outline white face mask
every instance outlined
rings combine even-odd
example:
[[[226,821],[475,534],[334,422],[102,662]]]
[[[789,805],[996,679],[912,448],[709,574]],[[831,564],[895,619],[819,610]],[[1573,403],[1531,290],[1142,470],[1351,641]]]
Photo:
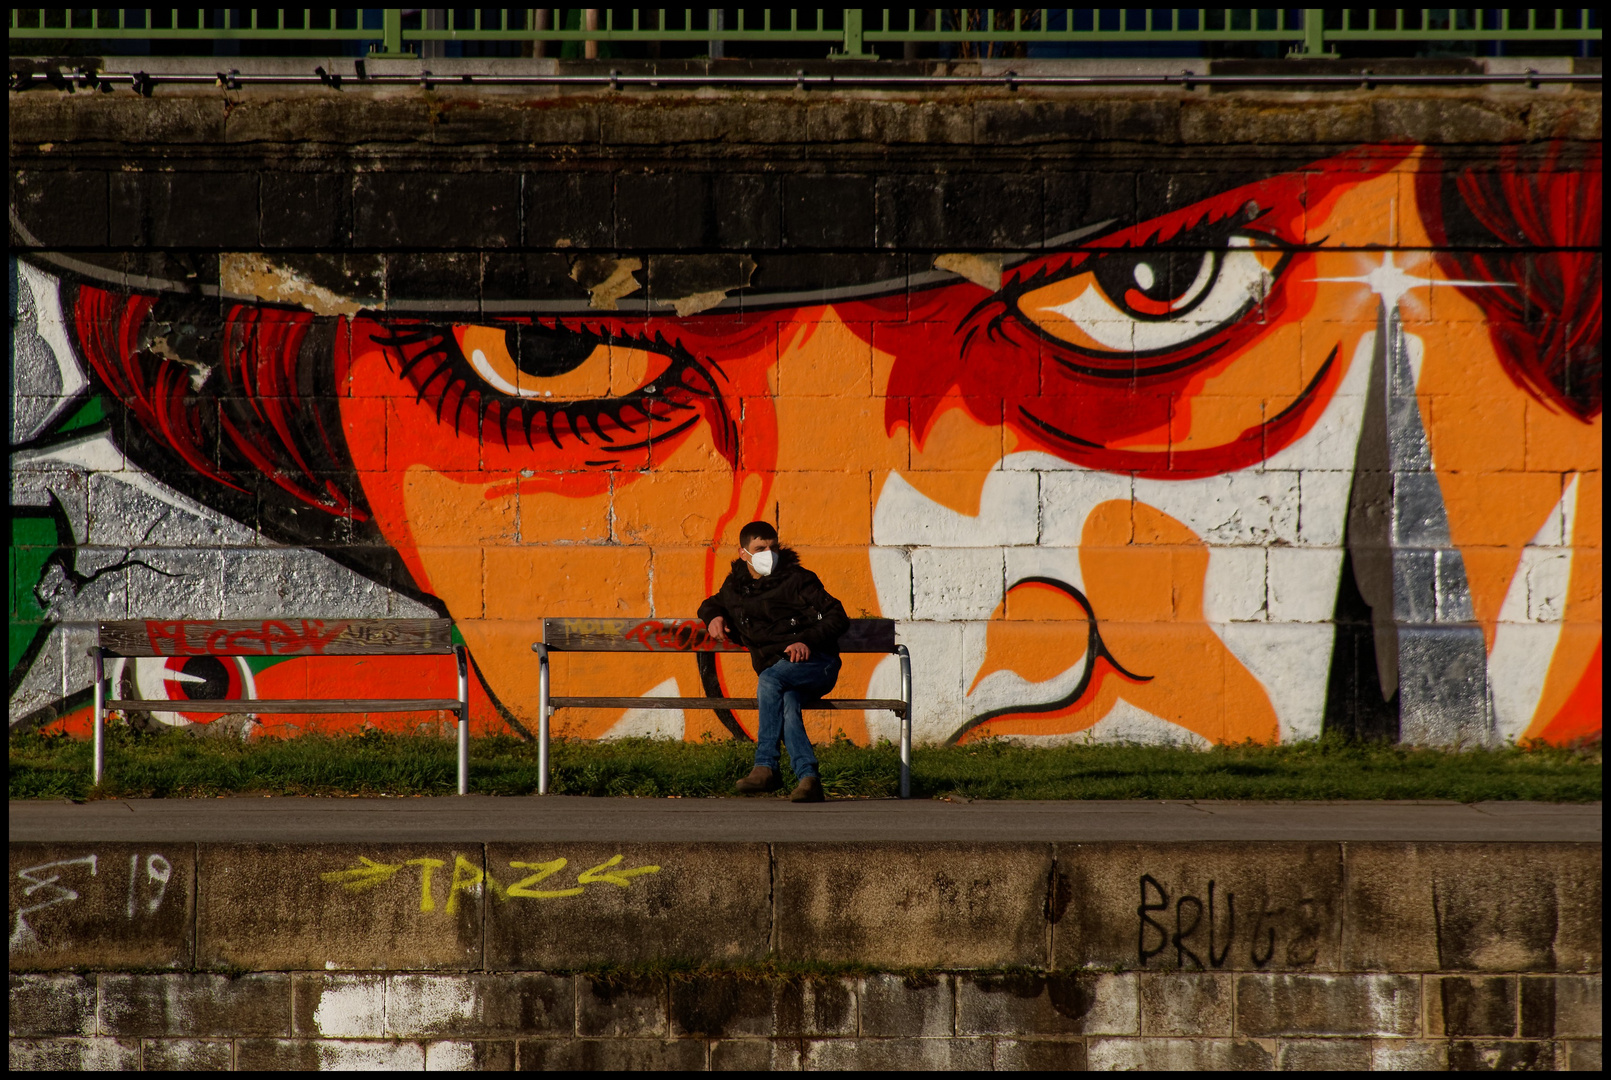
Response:
[[[770,575],[776,564],[776,553],[770,550],[763,550],[751,554],[750,564],[757,574],[764,576]]]

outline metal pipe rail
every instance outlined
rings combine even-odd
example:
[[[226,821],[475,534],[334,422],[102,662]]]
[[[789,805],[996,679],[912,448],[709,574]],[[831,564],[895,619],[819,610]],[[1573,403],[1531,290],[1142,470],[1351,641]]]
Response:
[[[348,80],[319,69],[310,74],[242,74],[235,70],[211,75],[193,73],[153,76],[143,71],[111,74],[82,71],[68,75],[44,76],[46,85],[64,89],[113,89],[117,83],[147,96],[159,85],[193,86],[214,85],[227,90],[252,85],[324,85],[332,89],[409,86],[430,90],[460,86],[547,86],[620,90],[627,88],[664,89],[728,86],[761,89],[933,89],[977,87],[1015,88],[1144,87],[1219,88],[1301,86],[1373,89],[1382,86],[1456,86],[1509,85],[1533,88],[1547,84],[1596,85],[1603,81],[1600,73],[1527,73],[1377,74],[1367,70],[1358,74],[1199,74],[1187,69],[1175,74],[1139,75],[1107,74],[1079,75],[1021,74],[1010,71],[995,75],[808,74],[802,71],[793,75],[697,74],[667,75],[612,72],[606,74],[438,75],[427,70],[416,74],[376,74]],[[29,72],[13,72],[11,90],[25,90],[32,82]]]
[[[787,9],[786,26],[774,24],[773,10],[737,10],[735,24],[728,27],[721,9],[475,9],[466,23],[455,9],[390,9],[119,9],[103,26],[102,9],[89,9],[87,20],[70,8],[12,9],[10,33],[13,40],[175,41],[374,42],[370,56],[412,57],[414,43],[461,42],[579,43],[594,48],[601,43],[820,43],[834,46],[828,55],[840,59],[876,59],[875,45],[938,44],[970,47],[1025,44],[1057,44],[1285,42],[1298,57],[1333,56],[1330,46],[1342,42],[1448,43],[1600,42],[1599,9],[1504,9],[1364,9],[1257,9]],[[565,26],[567,11],[576,15],[574,27]]]

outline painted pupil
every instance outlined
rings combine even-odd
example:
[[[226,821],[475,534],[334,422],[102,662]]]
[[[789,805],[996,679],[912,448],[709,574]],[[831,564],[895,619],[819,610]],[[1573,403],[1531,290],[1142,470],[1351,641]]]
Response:
[[[518,326],[505,330],[507,352],[521,372],[534,377],[552,377],[565,374],[581,366],[602,341],[589,333],[550,329],[539,326]]]
[[[220,660],[212,656],[194,656],[185,660],[181,669],[182,674],[202,681],[198,682],[187,681],[180,684],[182,692],[189,700],[222,700],[227,698],[230,684],[228,671]]]
[[[1094,269],[1096,279],[1106,295],[1121,305],[1126,294],[1133,290],[1155,302],[1173,305],[1195,298],[1187,294],[1202,292],[1204,283],[1199,280],[1203,273],[1205,260],[1215,260],[1214,252],[1153,252],[1145,254],[1109,256],[1100,261]]]

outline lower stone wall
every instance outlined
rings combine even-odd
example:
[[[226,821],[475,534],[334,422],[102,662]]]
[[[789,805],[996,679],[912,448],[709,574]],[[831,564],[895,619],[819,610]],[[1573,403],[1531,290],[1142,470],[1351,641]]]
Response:
[[[786,977],[732,973],[613,977],[525,972],[456,974],[271,972],[246,974],[12,974],[10,982],[10,1069],[661,1069],[1551,1069],[1601,1069],[1601,977],[1532,975],[1123,973],[1118,974],[924,973]]]
[[[237,1067],[754,1067],[1599,1068],[1603,879],[1599,843],[788,843],[536,842],[524,843],[10,844],[10,1065],[19,1069],[216,1064]]]

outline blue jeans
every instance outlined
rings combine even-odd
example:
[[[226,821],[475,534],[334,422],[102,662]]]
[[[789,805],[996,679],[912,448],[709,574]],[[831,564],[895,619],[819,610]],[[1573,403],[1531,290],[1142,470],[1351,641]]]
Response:
[[[814,654],[808,659],[799,663],[783,658],[760,674],[758,685],[759,727],[754,764],[780,772],[779,749],[780,742],[787,746],[793,770],[797,778],[818,775],[818,763],[803,724],[802,703],[828,694],[836,683],[842,661],[837,654]]]

